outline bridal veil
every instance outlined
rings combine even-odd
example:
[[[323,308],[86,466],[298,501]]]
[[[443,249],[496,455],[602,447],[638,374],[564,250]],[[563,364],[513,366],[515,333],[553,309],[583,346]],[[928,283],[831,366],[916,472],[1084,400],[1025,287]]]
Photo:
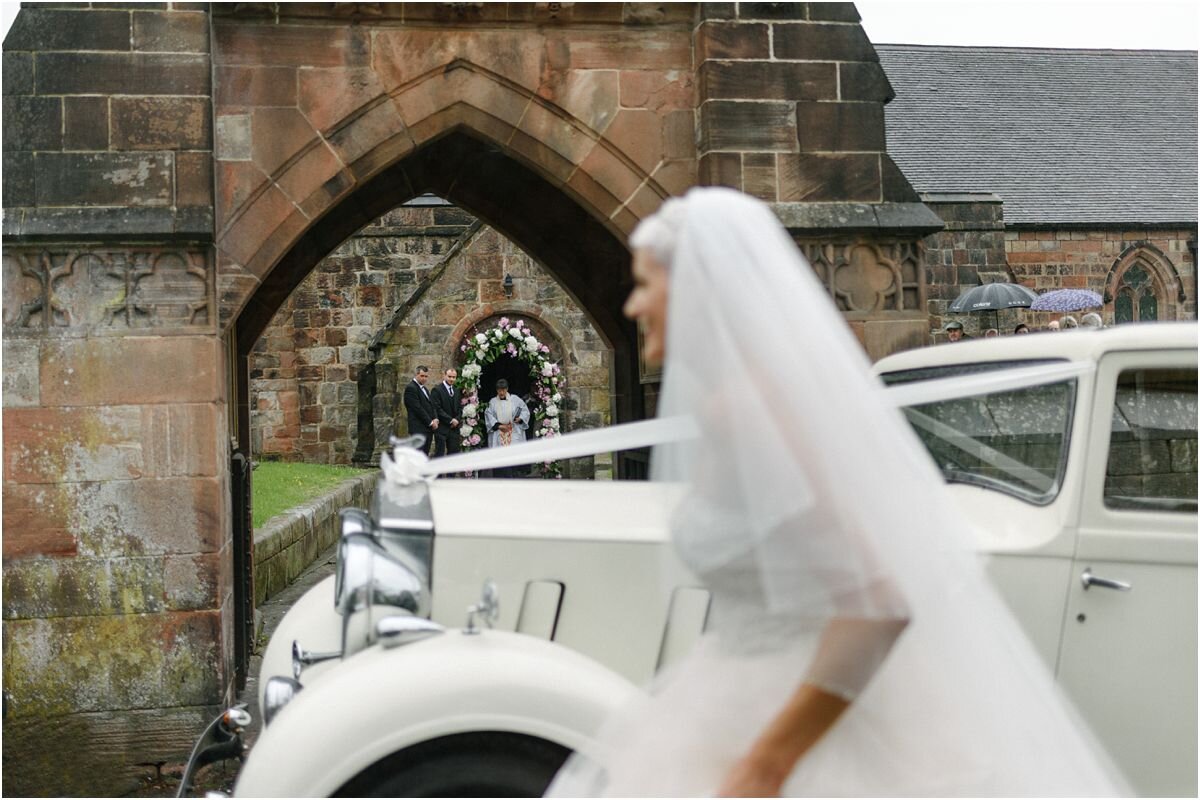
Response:
[[[1051,675],[993,589],[974,550],[971,522],[954,505],[936,468],[899,412],[887,405],[861,346],[825,290],[838,276],[817,276],[766,205],[732,190],[712,188],[669,201],[639,237],[671,272],[666,352],[659,416],[691,415],[702,437],[654,449],[652,479],[686,482],[690,491],[671,522],[676,551],[714,594],[709,630],[690,657],[660,676],[648,697],[607,725],[594,758],[573,757],[551,788],[557,795],[709,795],[800,683],[812,679],[817,642],[830,620],[908,621],[894,645],[821,670],[817,684],[853,701],[840,720],[800,761],[783,789],[790,794],[832,796],[1097,796],[1125,792],[1119,775],[1055,686]]]

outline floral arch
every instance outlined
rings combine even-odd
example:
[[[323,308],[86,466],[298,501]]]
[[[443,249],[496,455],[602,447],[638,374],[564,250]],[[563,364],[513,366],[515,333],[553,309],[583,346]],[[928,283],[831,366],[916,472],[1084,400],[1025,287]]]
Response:
[[[528,366],[533,382],[533,392],[540,402],[530,423],[532,438],[546,438],[559,435],[561,426],[559,417],[562,398],[560,390],[564,381],[559,365],[549,358],[550,348],[539,340],[522,319],[514,322],[503,316],[494,327],[466,335],[459,349],[465,357],[457,382],[463,402],[462,451],[478,448],[483,442],[482,410],[479,406],[479,381],[484,367],[504,355],[515,357]],[[543,477],[561,478],[561,469],[557,462],[544,462],[538,466]]]

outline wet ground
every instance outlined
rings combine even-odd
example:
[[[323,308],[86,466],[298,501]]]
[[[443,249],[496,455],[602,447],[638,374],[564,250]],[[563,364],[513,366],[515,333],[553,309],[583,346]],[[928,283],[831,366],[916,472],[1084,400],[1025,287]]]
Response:
[[[246,743],[252,746],[262,727],[262,719],[257,700],[261,663],[261,652],[288,609],[311,587],[333,573],[335,568],[335,544],[318,556],[314,563],[283,591],[269,599],[258,608],[262,624],[255,652],[251,659],[246,686],[238,695],[238,702],[246,703],[253,720],[245,735]],[[195,788],[190,796],[201,797],[208,791],[231,793],[241,762],[232,760],[203,768],[196,777]],[[147,780],[144,786],[125,796],[134,797],[173,797],[178,787],[182,771],[182,767],[172,771],[164,769],[160,775]]]

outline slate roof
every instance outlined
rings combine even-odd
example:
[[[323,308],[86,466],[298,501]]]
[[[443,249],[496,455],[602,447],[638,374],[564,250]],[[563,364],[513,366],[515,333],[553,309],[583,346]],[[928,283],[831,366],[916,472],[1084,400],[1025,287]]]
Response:
[[[1003,198],[1006,224],[1197,223],[1197,53],[1193,51],[1144,51],[961,47],[876,44],[875,48],[896,94],[885,108],[888,151],[919,193],[992,192]]]

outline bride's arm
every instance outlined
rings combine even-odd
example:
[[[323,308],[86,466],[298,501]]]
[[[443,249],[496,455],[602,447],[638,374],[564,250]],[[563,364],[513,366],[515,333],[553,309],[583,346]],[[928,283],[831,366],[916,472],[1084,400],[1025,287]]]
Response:
[[[869,681],[907,624],[906,619],[885,619],[877,620],[834,618],[825,628],[808,674],[803,681],[745,755],[735,763],[719,790],[721,796],[776,796],[798,761],[832,726]]]

